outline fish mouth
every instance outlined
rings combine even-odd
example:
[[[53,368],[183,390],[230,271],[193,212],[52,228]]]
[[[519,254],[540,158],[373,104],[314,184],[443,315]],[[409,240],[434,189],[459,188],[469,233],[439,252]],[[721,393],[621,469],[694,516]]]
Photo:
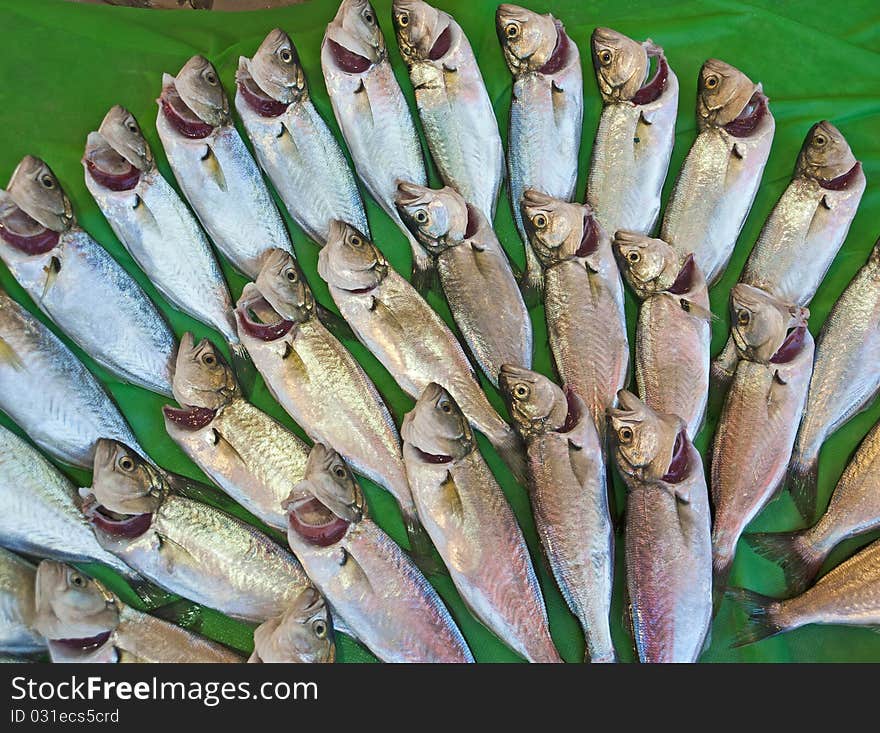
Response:
[[[261,117],[270,118],[278,117],[287,110],[290,104],[277,100],[264,91],[257,83],[249,73],[244,73],[240,71],[237,75],[237,89],[248,106]]]
[[[583,221],[583,231],[580,243],[575,253],[574,257],[585,258],[593,254],[598,250],[599,242],[599,229],[598,224],[595,218],[590,212],[586,212]]]
[[[696,275],[696,265],[693,253],[690,253],[687,257],[672,285],[668,288],[668,292],[677,295],[685,295],[692,289]]]
[[[431,454],[411,444],[411,446],[421,460],[427,463],[437,465],[450,463],[453,461],[453,457],[449,455],[437,454]]]
[[[682,428],[677,435],[673,447],[671,459],[665,475],[660,479],[666,483],[673,484],[681,483],[689,474],[690,462],[689,439],[685,428]]]
[[[563,425],[557,432],[563,434],[570,433],[580,423],[582,416],[581,404],[577,397],[576,393],[573,389],[566,385],[563,389],[565,396],[568,410]]]
[[[542,66],[537,69],[538,73],[546,75],[552,75],[557,73],[565,66],[569,59],[570,41],[562,25],[559,21],[555,21],[557,33],[556,43],[554,50],[549,58]]]
[[[368,58],[351,50],[329,37],[325,40],[336,65],[341,71],[351,74],[361,74],[369,70],[379,59],[374,62]]]
[[[153,514],[149,513],[130,515],[113,512],[97,502],[93,494],[84,504],[82,510],[92,523],[95,528],[108,535],[119,538],[134,539],[144,534],[151,527]]]
[[[642,85],[630,101],[634,105],[645,105],[656,101],[663,93],[666,89],[669,72],[669,68],[665,56],[661,50],[648,52],[649,62],[651,58],[657,58],[657,67],[653,76]]]
[[[115,192],[119,192],[131,190],[140,182],[141,172],[137,167],[129,163],[129,170],[118,174],[114,174],[101,169],[95,162],[90,159],[86,158],[84,162],[91,178],[97,183],[103,187]]]
[[[57,246],[60,238],[60,233],[39,223],[20,208],[16,207],[11,213],[0,220],[0,237],[8,244],[25,255],[34,256],[48,253]],[[30,230],[36,232],[32,234],[25,234],[21,230]]]
[[[91,652],[103,646],[111,637],[112,631],[108,630],[95,635],[91,637],[79,638],[71,638],[53,639],[49,640],[50,645],[57,646],[69,651],[86,652]]]
[[[214,131],[214,127],[200,118],[183,100],[173,83],[163,86],[159,101],[162,113],[166,120],[183,136],[190,139],[203,139],[207,137]]]
[[[315,497],[309,496],[294,502],[288,506],[288,519],[289,527],[310,544],[325,547],[332,545],[341,540],[348,530],[350,522],[336,515]]]
[[[738,116],[725,125],[723,129],[733,136],[740,138],[747,137],[753,133],[768,112],[768,98],[760,91],[756,91],[745,106]]]
[[[451,26],[447,25],[434,42],[427,55],[428,60],[437,61],[447,54],[450,49],[452,40]]]
[[[292,320],[284,319],[261,294],[245,299],[240,299],[235,311],[236,316],[242,328],[247,335],[255,339],[266,342],[275,341],[287,335],[295,324]]]
[[[183,429],[194,431],[200,430],[210,424],[216,416],[218,411],[217,409],[204,407],[188,407],[178,408],[168,405],[162,407],[164,417]]]
[[[805,325],[799,325],[789,330],[785,339],[779,348],[770,359],[770,363],[777,364],[787,364],[794,360],[803,350],[807,329]]]
[[[858,160],[849,171],[831,179],[816,179],[820,187],[826,190],[839,191],[846,190],[861,173],[862,169],[861,163]]]

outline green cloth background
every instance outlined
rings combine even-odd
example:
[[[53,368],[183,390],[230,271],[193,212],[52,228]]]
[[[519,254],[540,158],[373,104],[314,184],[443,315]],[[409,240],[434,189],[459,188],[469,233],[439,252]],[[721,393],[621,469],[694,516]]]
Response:
[[[728,61],[763,83],[777,122],[776,136],[760,191],[726,275],[712,293],[714,354],[727,338],[727,296],[767,215],[789,180],[803,137],[813,122],[827,117],[841,129],[864,165],[869,185],[848,239],[812,304],[811,330],[816,334],[832,305],[867,256],[878,234],[880,153],[880,4],[869,0],[845,3],[701,0],[690,2],[527,0],[533,10],[555,12],[580,48],[584,68],[585,106],[578,195],[583,193],[592,142],[601,108],[589,55],[589,36],[596,25],[606,25],[639,39],[649,37],[663,46],[681,84],[679,121],[667,193],[695,134],[694,108],[697,73],[704,59],[715,56]],[[316,107],[338,134],[320,71],[319,49],[325,27],[336,11],[336,0],[322,0],[283,9],[235,14],[138,10],[75,4],[57,0],[0,0],[0,132],[0,183],[6,180],[21,157],[31,152],[45,159],[63,182],[81,224],[137,277],[168,317],[178,335],[188,330],[217,337],[207,328],[170,308],[158,295],[115,238],[85,188],[80,160],[86,136],[114,103],[122,103],[138,117],[165,176],[173,181],[155,132],[156,100],[162,72],[175,73],[192,54],[201,53],[215,63],[230,94],[239,55],[251,55],[271,27],[280,26],[292,36],[303,61]],[[864,629],[811,626],[737,651],[728,647],[744,616],[727,602],[716,619],[705,661],[880,661],[880,635]],[[436,4],[452,13],[467,33],[478,59],[505,138],[511,85],[494,29],[495,1],[438,0]],[[145,448],[161,466],[193,477],[204,478],[165,434],[160,409],[163,398],[117,381],[75,349],[113,394]],[[854,448],[880,416],[880,404],[875,404],[831,438],[821,454],[821,497],[826,501]],[[467,613],[447,577],[436,582],[479,661],[511,661],[517,658]],[[584,640],[542,563],[536,561],[550,616],[552,633],[566,661],[582,660]],[[783,593],[782,572],[740,543],[731,582],[771,594]],[[376,242],[399,271],[409,273],[410,255],[404,237],[373,201],[365,202]],[[479,444],[511,501],[537,559],[538,546],[525,490],[516,484],[483,438]],[[366,368],[389,403],[398,422],[413,403],[365,349],[350,340],[346,343]],[[395,504],[387,494],[364,481],[374,518],[400,543],[406,538]],[[252,645],[248,627],[206,611],[202,632],[247,651]],[[316,273],[317,248],[288,220],[298,256],[320,302],[331,305],[326,287]],[[751,525],[754,530],[784,530],[800,526],[791,498],[784,494]],[[394,68],[414,111],[411,86],[392,33],[389,0],[375,2]],[[500,238],[516,265],[524,261],[504,190],[495,224]],[[621,659],[633,659],[621,603],[622,567],[620,553],[612,625]],[[532,312],[535,329],[535,369],[552,375],[542,311]],[[253,402],[288,425],[294,425],[258,382]],[[339,639],[339,661],[370,661],[374,657],[346,638]],[[31,310],[36,309],[1,265],[0,284]],[[718,414],[717,400],[696,445],[706,454]],[[829,562],[836,563],[872,538],[865,537],[840,547]],[[224,264],[235,297],[246,282]],[[99,574],[131,601],[125,585],[99,569]],[[634,327],[635,303],[627,294],[630,328]],[[430,300],[449,321],[449,312],[434,294]],[[616,502],[623,507],[623,489],[615,476]],[[84,472],[68,471],[78,482],[89,481]],[[499,396],[488,388],[494,402],[501,407]]]

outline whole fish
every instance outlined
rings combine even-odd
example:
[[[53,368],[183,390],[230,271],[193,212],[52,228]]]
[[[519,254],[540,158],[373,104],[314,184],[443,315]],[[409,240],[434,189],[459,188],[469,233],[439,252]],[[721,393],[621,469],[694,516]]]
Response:
[[[40,633],[34,629],[35,609],[35,600],[34,596],[36,569],[32,564],[0,547],[0,652],[18,655],[27,655],[41,652],[46,649],[46,641]]]
[[[528,235],[520,205],[524,193],[530,189],[564,201],[572,201],[575,192],[583,113],[583,84],[578,46],[568,37],[561,22],[549,14],[541,15],[516,5],[501,4],[496,11],[496,26],[506,62],[513,76],[507,158],[510,197],[514,219],[525,247],[526,263],[526,285],[539,291],[544,286],[541,265]]]
[[[740,646],[809,624],[829,624],[872,627],[880,626],[880,541],[879,539],[826,574],[811,588],[799,596],[781,601],[742,589],[731,589],[731,596],[744,605],[749,614],[749,624],[736,636],[735,645]]]
[[[585,198],[603,228],[612,235],[622,229],[644,234],[651,233],[659,215],[661,194],[668,170],[673,147],[679,88],[677,77],[669,67],[663,49],[649,40],[640,43],[614,30],[599,27],[595,29],[591,38],[592,58],[603,106],[593,147]],[[653,60],[656,70],[649,78]]]
[[[540,374],[512,366],[504,366],[501,373],[501,387],[515,424],[526,445],[529,471],[529,490],[533,514],[544,552],[563,597],[582,627],[586,641],[586,658],[593,662],[614,662],[616,658],[610,630],[610,614],[614,567],[614,532],[609,512],[604,455],[592,418],[580,398],[570,390],[565,392]]]
[[[330,222],[335,219],[346,221],[362,231],[370,232],[357,184],[341,147],[312,103],[303,69],[294,44],[286,33],[276,28],[269,33],[252,58],[241,57],[236,77],[237,87],[235,105],[262,169],[266,172],[294,221],[320,246],[326,241]]]
[[[68,348],[40,321],[0,290],[0,409],[16,422],[39,448],[58,460],[70,465],[87,468],[92,465],[95,442],[102,437],[112,437],[125,441],[140,452],[135,436],[104,388]]]
[[[442,287],[455,321],[476,361],[493,385],[497,386],[500,369],[505,364],[527,367],[531,365],[532,347],[532,330],[530,318],[506,255],[490,223],[481,212],[450,187],[437,190],[402,182],[398,186],[396,204],[403,220],[422,245],[434,256]]]
[[[205,338],[196,344],[190,332],[181,339],[173,385],[175,398],[182,407],[164,406],[163,411],[166,430],[175,443],[219,486],[236,501],[268,525],[283,531],[288,524],[281,503],[289,493],[290,482],[299,480],[303,475],[309,449],[300,438],[244,398],[230,368],[213,344]]]
[[[12,274],[37,305],[72,340],[99,364],[121,379],[162,394],[169,394],[176,340],[166,321],[135,280],[75,221],[70,203],[54,174],[44,162],[27,155],[15,170],[8,185],[8,192],[0,192],[0,255]]]
[[[805,308],[786,303],[752,286],[737,284],[731,292],[731,319],[734,324],[733,334],[740,358],[723,406],[715,436],[711,465],[711,489],[715,512],[713,527],[713,563],[717,591],[722,590],[734,558],[737,542],[744,529],[775,495],[783,479],[805,403],[814,353],[814,343],[806,324],[809,313]]]
[[[263,255],[272,248],[282,248],[292,253],[292,245],[279,212],[266,186],[259,169],[232,122],[228,101],[215,68],[203,56],[193,56],[175,76],[164,74],[162,92],[158,102],[157,131],[178,184],[213,242],[238,271],[252,278],[258,273]]]
[[[494,217],[499,189],[504,176],[504,152],[494,111],[472,48],[462,29],[452,16],[420,0],[393,0],[392,13],[399,49],[408,69],[429,150],[444,183],[458,191],[467,202],[477,207],[490,223]]]
[[[526,190],[522,202],[522,214],[531,245],[544,269],[544,305],[550,347],[561,381],[576,392],[592,415],[600,437],[604,437],[606,424],[605,410],[614,405],[617,393],[628,382],[629,352],[626,329],[622,283],[608,235],[604,232],[589,207],[552,198],[534,190]]]
[[[419,286],[424,285],[429,277],[431,263],[428,254],[407,230],[394,207],[394,198],[398,179],[424,185],[428,182],[420,143],[406,100],[394,75],[387,53],[386,44],[375,13],[368,0],[343,0],[332,22],[328,25],[321,49],[321,63],[327,89],[336,119],[352,157],[356,171],[372,197],[397,224],[408,239],[413,253],[413,275]]]
[[[123,107],[116,105],[105,116],[98,130],[89,134],[83,159],[86,185],[117,237],[166,300],[181,311],[219,331],[227,341],[235,358],[247,360],[246,353],[239,342],[232,313],[232,300],[224,277],[207,238],[195,218],[176,192],[158,171],[151,151],[135,118]]]
[[[520,440],[511,427],[503,421],[487,399],[463,350],[443,320],[407,281],[391,268],[378,249],[350,226],[335,221],[329,241],[319,254],[318,273],[328,283],[330,292],[343,317],[351,326],[358,338],[381,362],[404,391],[417,398],[428,384],[436,382],[449,391],[474,427],[484,433],[517,477],[525,476]]]
[[[810,584],[833,549],[844,540],[870,532],[880,527],[880,426],[879,422],[864,439],[844,471],[832,495],[827,511],[812,527],[792,532],[766,533],[746,535],[746,539],[758,553],[782,566],[789,587],[796,591],[801,591]]]
[[[312,586],[299,563],[288,551],[248,524],[211,506],[186,498],[175,491],[164,474],[118,441],[101,440],[96,451],[93,481],[84,505],[84,511],[94,527],[99,543],[162,588],[237,619],[260,623],[283,612],[303,590]]]
[[[697,118],[699,132],[680,171],[663,217],[660,237],[674,248],[682,260],[693,253],[710,287],[722,276],[757,192],[770,149],[775,129],[775,122],[760,84],[755,84],[739,70],[719,60],[711,59],[702,64],[698,83]]]
[[[289,513],[288,542],[308,573],[338,615],[359,639],[383,661],[396,663],[411,662],[461,663],[474,661],[464,639],[437,593],[407,556],[367,515],[364,497],[357,482],[337,452],[318,443],[312,449],[304,479],[293,487],[285,506]]]
[[[636,335],[635,374],[639,397],[657,412],[677,415],[685,421],[689,436],[695,437],[704,422],[708,397],[710,366],[711,314],[706,282],[693,256],[686,258],[682,266],[674,250],[665,242],[635,233],[618,231],[614,243],[624,276],[641,302]]]
[[[520,656],[531,662],[561,662],[549,632],[546,609],[523,535],[504,494],[477,448],[473,433],[465,416],[450,394],[440,385],[432,383],[426,386],[412,411],[405,416],[401,431],[404,441],[403,455],[420,518],[439,552],[460,595],[476,618]]]
[[[332,624],[324,598],[313,588],[306,588],[281,614],[262,623],[254,632],[254,650],[247,662],[251,663],[331,663],[335,661],[335,648]]]
[[[240,663],[244,659],[234,651],[173,624],[141,612],[125,604],[101,583],[62,563],[43,560],[36,571],[36,612],[35,627],[47,638],[52,662],[159,663]]]
[[[789,466],[789,488],[802,515],[809,520],[814,517],[817,501],[817,480],[819,453],[825,439],[869,405],[880,389],[880,241],[878,241],[865,264],[859,271],[837,301],[828,316],[818,337],[815,362],[806,405]]]
[[[629,392],[623,391],[618,396],[620,407],[609,409],[609,424],[615,446],[615,462],[628,490],[625,531],[626,575],[632,625],[639,659],[644,663],[688,663],[697,661],[707,638],[712,617],[712,569],[708,494],[701,457],[692,444],[683,421],[677,416],[656,412]]]

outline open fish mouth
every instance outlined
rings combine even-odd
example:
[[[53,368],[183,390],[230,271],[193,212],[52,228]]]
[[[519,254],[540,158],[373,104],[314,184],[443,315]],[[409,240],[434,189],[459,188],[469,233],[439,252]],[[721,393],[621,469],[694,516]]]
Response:
[[[558,73],[568,62],[570,53],[570,41],[560,22],[556,21],[557,38],[554,50],[548,59],[537,71],[542,74],[551,75]]]
[[[207,137],[214,131],[214,127],[204,121],[183,101],[174,85],[170,84],[163,87],[159,101],[163,115],[170,124],[183,136],[192,139],[202,139]]]
[[[290,105],[273,98],[260,87],[250,74],[239,71],[237,78],[237,87],[242,97],[249,107],[260,116],[270,118],[277,117],[284,113]]]
[[[263,341],[270,342],[283,337],[295,326],[294,321],[283,318],[262,295],[257,295],[247,299],[240,300],[235,310],[236,315],[243,330],[251,337]]]
[[[194,406],[190,407],[177,408],[167,405],[163,407],[163,415],[180,427],[190,430],[198,430],[204,428],[216,417],[218,410],[213,408],[201,407]]]
[[[82,511],[91,522],[95,528],[108,535],[121,538],[133,539],[144,534],[151,527],[153,514],[149,513],[131,515],[114,512],[99,504],[92,494],[84,503]]]
[[[657,65],[654,74],[647,79],[631,99],[632,105],[644,105],[655,101],[662,95],[666,88],[668,80],[669,68],[665,56],[662,52],[648,52],[649,62],[652,58],[656,59]]]
[[[737,117],[725,125],[724,128],[727,132],[735,137],[747,137],[753,133],[768,112],[768,99],[762,92],[756,91]]]
[[[18,207],[15,207],[9,214],[0,219],[0,237],[8,244],[26,255],[38,255],[47,253],[57,246],[60,236],[58,232],[43,226]]]
[[[771,358],[769,363],[776,364],[783,364],[790,363],[800,354],[804,347],[807,328],[805,325],[799,325],[788,330],[786,337],[782,344]]]
[[[326,40],[331,53],[338,68],[345,73],[358,74],[365,73],[374,63],[370,59],[351,50],[339,43],[328,37]]]
[[[112,631],[108,630],[95,635],[91,637],[79,638],[52,639],[48,641],[51,646],[60,647],[68,651],[87,652],[91,652],[103,646],[111,637]]]
[[[862,164],[857,161],[849,171],[831,179],[819,179],[818,182],[821,187],[826,190],[839,191],[847,189],[850,185],[860,174],[862,170]]]
[[[348,529],[350,522],[336,515],[316,498],[311,496],[307,496],[287,504],[289,526],[301,537],[311,544],[326,547],[336,543],[344,536]]]
[[[661,480],[667,483],[674,484],[680,483],[688,476],[690,464],[690,459],[688,447],[689,441],[686,430],[683,427],[676,437],[669,466]]]

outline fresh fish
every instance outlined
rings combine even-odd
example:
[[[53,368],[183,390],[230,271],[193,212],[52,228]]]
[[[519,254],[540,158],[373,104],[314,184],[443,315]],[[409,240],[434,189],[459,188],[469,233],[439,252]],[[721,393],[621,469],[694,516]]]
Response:
[[[123,380],[162,394],[169,394],[176,340],[166,321],[135,280],[75,221],[70,203],[54,174],[44,162],[27,155],[15,170],[8,185],[8,192],[0,192],[0,255],[12,274],[37,305],[72,340],[98,363]]]
[[[612,235],[622,229],[645,235],[652,232],[660,211],[662,189],[666,178],[674,142],[679,87],[677,77],[669,67],[663,49],[649,40],[640,43],[614,30],[599,27],[595,29],[591,38],[592,59],[603,107],[593,147],[585,198],[602,227]],[[653,60],[656,70],[650,75]]]
[[[545,555],[564,598],[583,629],[586,641],[586,659],[595,662],[614,662],[616,658],[610,630],[610,614],[614,567],[614,534],[609,512],[604,455],[595,426],[581,399],[572,391],[564,391],[540,374],[512,366],[504,366],[500,378],[502,390],[515,424],[526,445],[529,470],[529,488],[532,510]]]
[[[163,88],[158,102],[157,131],[177,182],[214,244],[236,269],[252,279],[258,273],[263,255],[272,248],[282,248],[292,253],[292,246],[280,214],[266,186],[258,167],[233,124],[226,96],[214,66],[202,56],[193,56],[181,69],[177,76],[163,75]]]
[[[269,526],[285,531],[288,522],[280,503],[289,495],[290,482],[300,480],[303,476],[309,449],[300,438],[244,398],[230,368],[214,345],[206,339],[196,343],[189,332],[181,340],[173,386],[175,398],[182,407],[164,406],[163,411],[166,431],[190,459],[230,496]]]
[[[739,70],[721,61],[710,59],[701,68],[698,85],[697,120],[699,132],[680,171],[663,217],[660,237],[674,248],[682,260],[693,253],[710,287],[721,277],[731,256],[737,239],[754,200],[770,150],[775,128],[775,122],[760,84],[755,84]]]
[[[0,547],[0,652],[18,655],[27,655],[45,651],[46,642],[42,635],[33,628],[35,613],[35,601],[34,597],[36,568],[28,562]]]
[[[710,365],[711,315],[706,282],[693,257],[688,257],[680,266],[678,256],[670,246],[661,240],[630,232],[618,231],[614,243],[624,276],[641,302],[636,337],[635,374],[639,397],[657,412],[677,415],[684,420],[691,438],[696,436],[703,424],[708,398]]]
[[[810,584],[833,549],[844,540],[870,532],[880,527],[880,426],[879,422],[864,439],[842,475],[832,495],[827,511],[813,527],[792,532],[766,533],[746,535],[746,539],[758,553],[782,566],[788,585],[798,593]]]
[[[819,453],[825,439],[869,405],[880,389],[880,240],[864,264],[835,304],[824,323],[817,342],[815,362],[806,405],[789,466],[789,488],[802,515],[809,520],[814,517],[817,500],[817,477]]]
[[[118,441],[101,440],[96,451],[93,482],[84,505],[84,512],[94,526],[99,543],[162,588],[237,619],[260,623],[283,612],[311,584],[297,560],[285,549],[246,523],[211,506],[184,497],[173,490],[165,475]]]
[[[480,211],[449,186],[436,190],[401,182],[398,188],[396,204],[402,218],[417,239],[435,258],[441,284],[455,321],[476,361],[493,385],[497,386],[499,371],[504,364],[530,367],[532,352],[532,330],[530,318],[506,255],[490,223]]]
[[[332,624],[324,598],[313,588],[306,588],[300,594],[280,616],[267,620],[254,631],[254,650],[247,662],[251,663],[331,663],[335,661],[335,648]]]
[[[141,612],[125,604],[101,583],[62,563],[43,560],[36,571],[36,612],[35,627],[47,638],[52,662],[159,663],[241,663],[243,659],[231,650],[173,624]]]
[[[488,401],[463,350],[443,320],[406,280],[393,270],[376,247],[350,226],[335,221],[328,244],[319,253],[318,272],[328,284],[330,292],[343,317],[351,326],[359,340],[378,358],[405,392],[417,398],[428,384],[436,381],[452,394],[474,427],[484,433],[517,477],[525,477],[521,443],[511,427],[504,422]]]
[[[284,505],[289,515],[288,542],[307,572],[352,633],[383,661],[396,663],[409,662],[438,662],[451,663],[472,662],[473,658],[458,628],[436,592],[409,558],[368,516],[362,491],[345,463],[335,451],[317,442],[310,454],[305,478],[294,486]]]
[[[477,207],[489,222],[493,220],[500,186],[504,176],[504,152],[494,111],[472,48],[462,29],[452,16],[420,0],[393,0],[392,13],[399,49],[408,69],[429,150],[444,183],[458,191],[467,202]]]
[[[526,285],[540,291],[543,285],[541,265],[528,235],[520,205],[524,193],[530,189],[564,201],[571,201],[575,194],[583,112],[583,86],[579,49],[566,33],[563,24],[551,15],[541,15],[516,5],[501,4],[496,11],[496,26],[506,62],[513,76],[507,158],[510,197],[514,219],[525,247],[526,263]]]
[[[370,232],[357,184],[341,147],[312,103],[303,70],[295,47],[289,36],[279,29],[273,29],[267,36],[252,58],[241,57],[236,77],[237,87],[235,105],[255,152],[257,160],[270,179],[294,221],[320,246],[326,241],[331,220],[345,220],[363,232]]]
[[[708,494],[701,457],[692,444],[683,421],[677,416],[656,412],[629,392],[623,391],[618,396],[620,407],[609,409],[609,427],[613,435],[615,463],[628,489],[625,532],[626,575],[632,625],[639,658],[642,663],[695,663],[709,634],[712,612],[712,569]]]
[[[776,494],[784,476],[805,402],[814,355],[813,339],[807,328],[808,310],[799,306],[786,303],[752,286],[737,284],[731,292],[731,319],[734,324],[733,334],[740,358],[723,406],[715,436],[711,464],[711,489],[715,513],[713,527],[713,564],[717,592],[722,590],[734,558],[737,542],[743,530]]]
[[[549,633],[546,609],[523,535],[503,492],[477,449],[473,433],[464,414],[451,395],[440,385],[432,383],[426,386],[412,411],[405,416],[401,431],[404,441],[404,459],[420,518],[444,561],[459,593],[475,617],[519,655],[531,662],[562,662]]]
[[[39,448],[58,460],[70,465],[87,468],[92,465],[95,442],[102,437],[117,438],[126,442],[136,450],[142,452],[131,429],[104,388],[66,346],[41,322],[0,290],[0,408],[25,431]]]
[[[603,231],[589,207],[552,198],[534,190],[526,190],[522,202],[523,219],[533,250],[544,268],[544,301],[549,343],[561,381],[576,392],[592,415],[600,437],[604,436],[606,424],[605,411],[615,404],[616,395],[628,382],[629,352],[626,329],[622,283],[608,235]]]
[[[336,119],[352,157],[356,171],[372,197],[397,224],[408,239],[413,253],[413,274],[419,285],[423,285],[429,276],[431,263],[428,254],[406,228],[395,209],[394,198],[398,179],[426,185],[426,171],[420,143],[406,100],[395,77],[388,58],[386,44],[375,13],[368,0],[343,0],[332,22],[328,25],[321,51],[321,63],[327,89]]]

